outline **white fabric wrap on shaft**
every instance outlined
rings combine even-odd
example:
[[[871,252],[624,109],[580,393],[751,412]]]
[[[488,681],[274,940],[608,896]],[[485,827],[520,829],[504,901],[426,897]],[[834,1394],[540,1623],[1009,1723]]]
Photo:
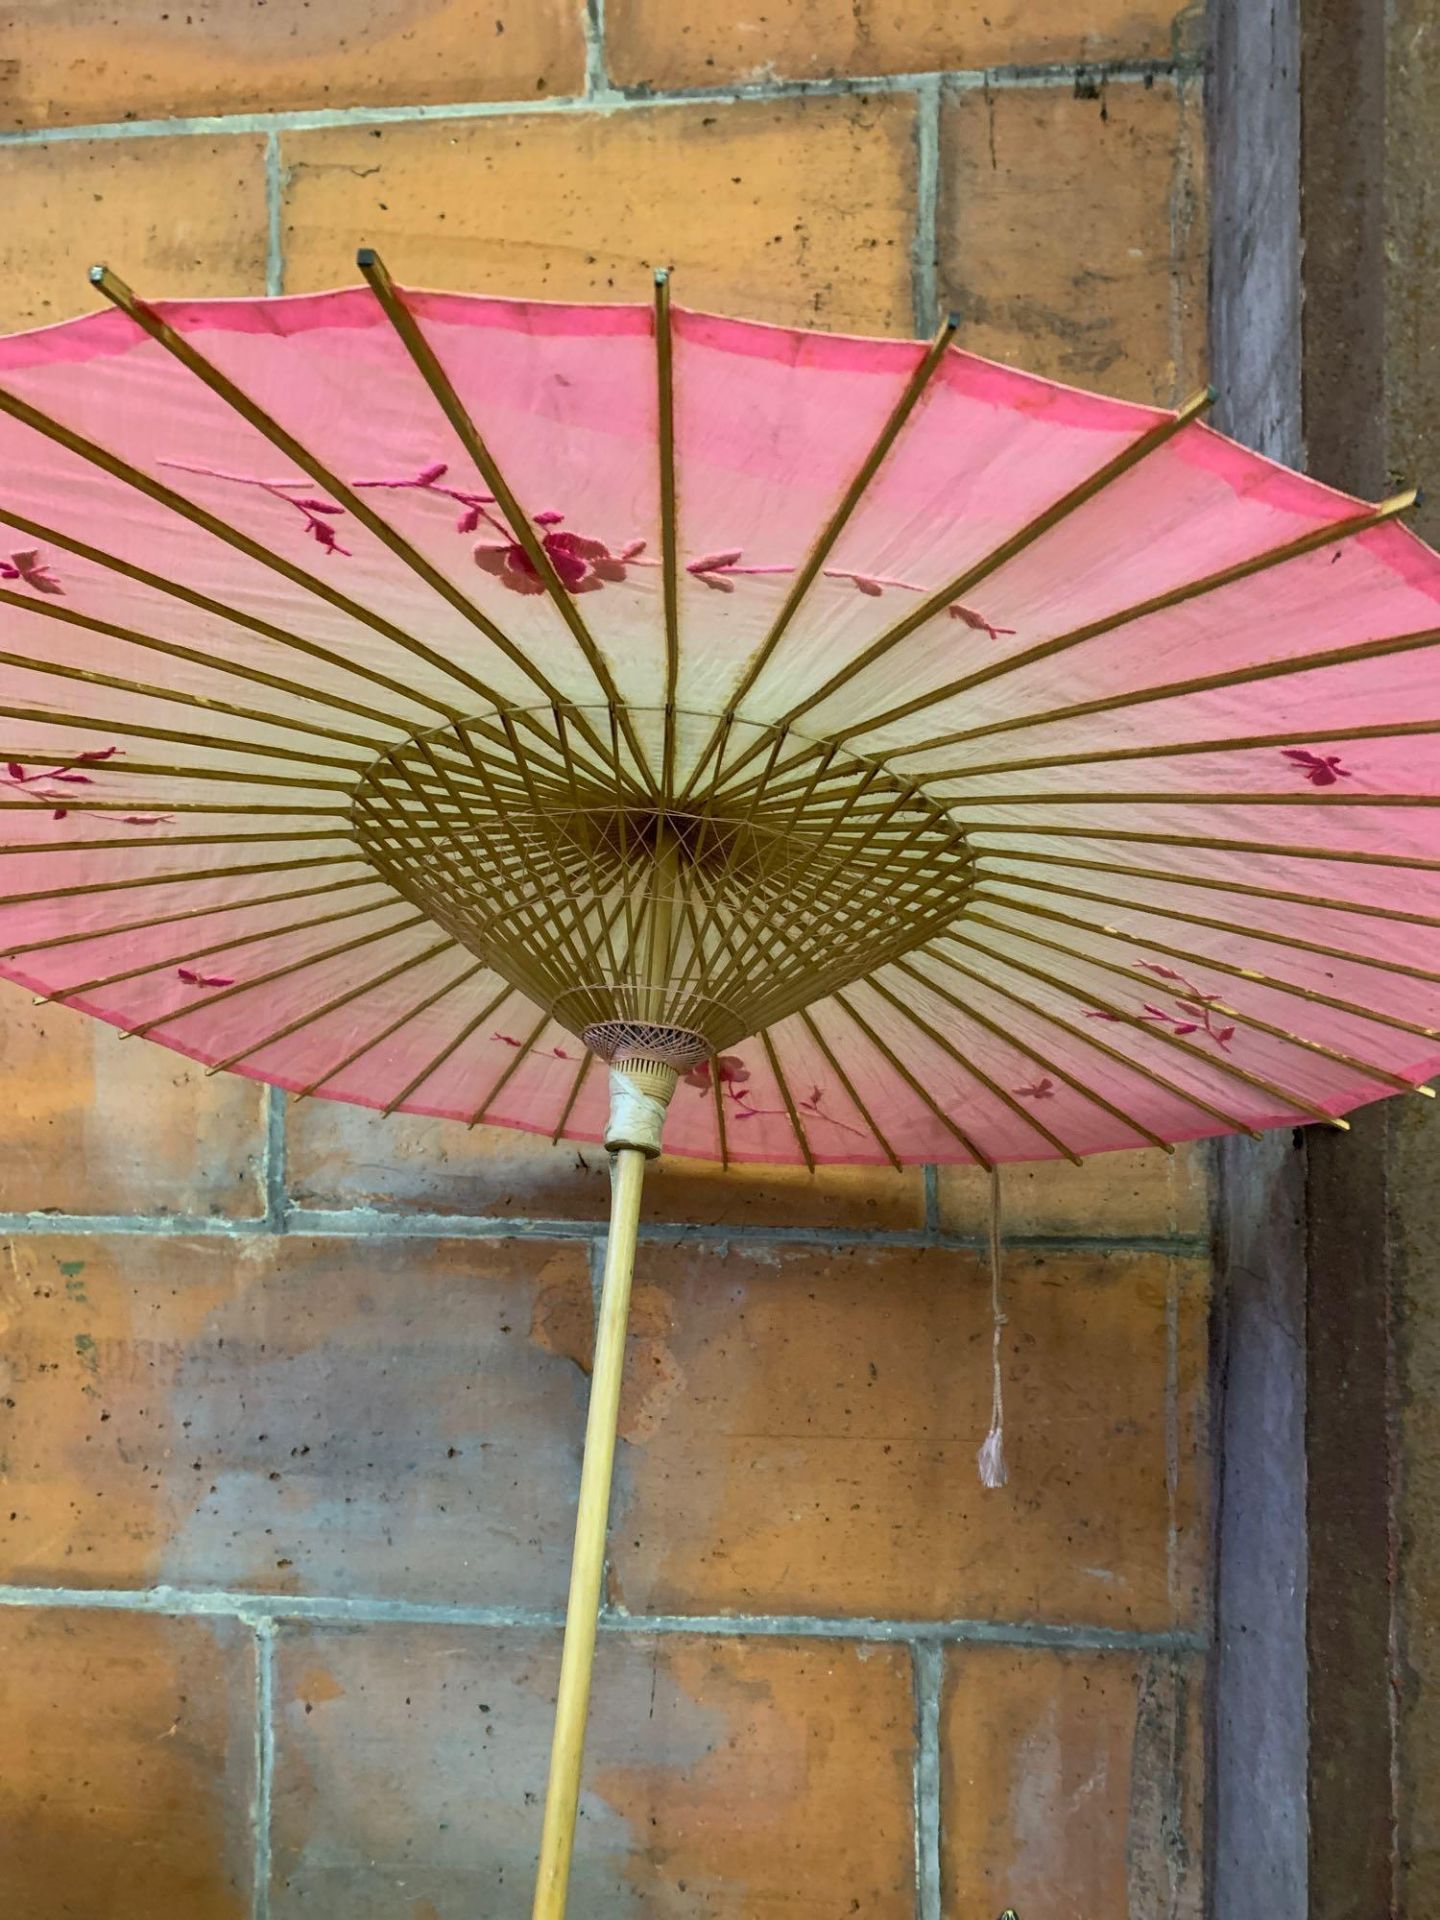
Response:
[[[612,1151],[622,1146],[637,1147],[652,1158],[660,1153],[662,1132],[669,1101],[656,1095],[622,1067],[610,1066],[609,1071],[610,1111],[605,1140],[606,1148]]]

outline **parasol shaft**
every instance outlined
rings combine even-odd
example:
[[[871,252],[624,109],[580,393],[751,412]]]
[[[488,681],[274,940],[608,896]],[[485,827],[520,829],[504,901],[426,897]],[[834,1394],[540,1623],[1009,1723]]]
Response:
[[[564,1920],[573,1843],[603,1574],[619,1402],[644,1168],[647,1156],[639,1147],[620,1146],[613,1160],[612,1200],[590,1394],[560,1677],[533,1915],[534,1920]]]

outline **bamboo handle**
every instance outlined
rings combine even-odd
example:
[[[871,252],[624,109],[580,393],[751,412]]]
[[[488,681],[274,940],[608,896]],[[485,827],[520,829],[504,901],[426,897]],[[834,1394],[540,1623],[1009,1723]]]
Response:
[[[533,1920],[563,1920],[566,1907],[603,1571],[620,1393],[645,1156],[639,1148],[621,1146],[614,1158],[611,1210],[585,1440],[562,1659],[533,1914]]]

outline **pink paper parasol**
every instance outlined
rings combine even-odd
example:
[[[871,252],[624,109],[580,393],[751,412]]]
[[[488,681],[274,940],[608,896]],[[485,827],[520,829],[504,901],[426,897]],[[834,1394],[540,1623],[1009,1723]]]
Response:
[[[1440,922],[1440,560],[1395,520],[1413,495],[1369,507],[1259,458],[1201,424],[1206,395],[1174,414],[1082,394],[957,352],[948,325],[927,345],[811,335],[671,309],[663,275],[652,307],[576,307],[399,291],[367,252],[364,289],[289,299],[144,304],[98,269],[112,311],[0,342],[0,722],[0,972],[131,1032],[297,1093],[607,1143],[618,1166],[537,1914],[564,1912],[641,1170],[658,1147],[721,1161],[995,1164],[1321,1121],[1421,1081],[1440,1063],[1435,986],[1417,939]]]

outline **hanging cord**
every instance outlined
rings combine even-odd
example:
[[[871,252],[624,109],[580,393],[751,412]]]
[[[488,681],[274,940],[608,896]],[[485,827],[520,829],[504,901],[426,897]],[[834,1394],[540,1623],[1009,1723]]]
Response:
[[[992,1320],[992,1406],[989,1430],[976,1456],[982,1485],[991,1489],[1004,1487],[1008,1477],[1003,1445],[1004,1412],[1002,1358],[1003,1332],[1008,1320],[1002,1309],[1002,1244],[1001,1175],[997,1165],[990,1172],[989,1238]]]

